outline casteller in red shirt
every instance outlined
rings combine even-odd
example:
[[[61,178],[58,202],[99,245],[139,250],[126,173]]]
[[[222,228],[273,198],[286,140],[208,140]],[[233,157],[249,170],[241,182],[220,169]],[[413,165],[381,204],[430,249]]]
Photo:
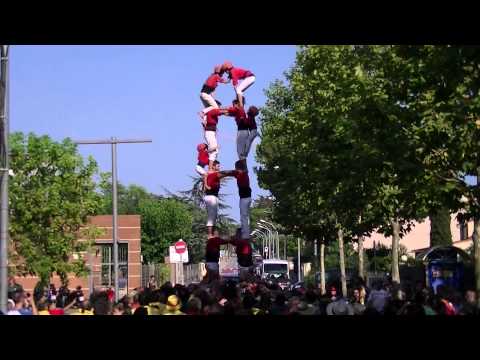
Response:
[[[209,160],[208,147],[206,144],[200,144],[197,146],[198,156],[198,165],[203,167],[209,164]]]
[[[212,237],[208,239],[206,246],[206,262],[216,262],[218,263],[220,255],[220,246],[224,244],[227,244],[231,241],[215,236],[217,237]]]
[[[237,126],[238,130],[247,130],[249,129],[247,121],[247,116],[243,107],[239,107],[233,106],[227,109],[227,115],[229,116],[233,116],[235,119]]]
[[[238,85],[238,81],[254,75],[251,71],[240,68],[233,67],[229,70],[227,70],[228,74],[232,81],[233,86],[237,86]]]
[[[216,172],[209,172],[207,175],[207,181],[206,179],[207,186],[211,189],[207,189],[205,193],[207,195],[214,195],[218,197],[219,192],[220,188],[220,179],[219,172],[215,171]]]
[[[225,114],[225,110],[214,108],[206,113],[206,123],[205,130],[208,131],[216,131],[217,127],[218,121],[219,116]]]

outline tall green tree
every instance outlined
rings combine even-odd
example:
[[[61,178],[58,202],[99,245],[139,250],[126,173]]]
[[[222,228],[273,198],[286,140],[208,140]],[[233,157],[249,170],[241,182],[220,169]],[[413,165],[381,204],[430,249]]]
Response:
[[[447,207],[442,207],[430,212],[430,216],[429,216],[431,224],[430,229],[430,247],[440,245],[445,246],[452,245],[452,237],[450,225],[451,225],[451,218],[450,211]]]
[[[97,173],[97,163],[90,157],[85,164],[75,145],[69,138],[57,143],[47,136],[25,135],[19,132],[11,134],[11,167],[14,173],[10,181],[10,212],[11,257],[15,273],[38,275],[43,283],[47,283],[53,273],[57,273],[64,279],[69,271],[82,276],[87,270],[83,259],[73,260],[71,255],[86,250],[88,243],[78,241],[78,232],[81,226],[85,224],[88,216],[93,215],[99,208],[101,200],[95,190],[96,186],[92,176]]]

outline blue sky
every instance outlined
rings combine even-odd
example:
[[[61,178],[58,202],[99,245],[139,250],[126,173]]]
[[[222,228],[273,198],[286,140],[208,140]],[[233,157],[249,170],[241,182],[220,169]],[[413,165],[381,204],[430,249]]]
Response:
[[[202,107],[199,97],[201,86],[216,64],[229,60],[237,66],[254,71],[257,81],[246,93],[248,105],[262,106],[265,101],[264,91],[273,80],[283,77],[283,72],[294,64],[296,47],[292,46],[110,46],[98,45],[94,46],[13,46],[10,51],[11,59],[11,102],[10,117],[11,131],[33,132],[40,135],[47,134],[57,141],[67,137],[77,140],[100,139],[114,136],[118,138],[152,138],[153,144],[132,144],[118,145],[118,178],[124,184],[135,183],[154,193],[162,194],[165,187],[173,192],[190,188],[196,162],[196,145],[204,140],[197,114]],[[232,168],[237,159],[235,143],[236,127],[232,117],[220,117],[218,138],[221,149],[219,158],[224,169]],[[111,171],[110,149],[108,145],[81,145],[79,150],[83,156],[93,155],[102,171]],[[235,219],[239,219],[238,198],[235,180],[230,182],[221,191],[228,194],[229,214]],[[219,86],[215,96],[224,104],[229,104],[234,97],[232,84]],[[256,178],[251,170],[253,198],[266,193],[258,187]],[[254,154],[257,138],[249,158],[250,170],[256,165]]]

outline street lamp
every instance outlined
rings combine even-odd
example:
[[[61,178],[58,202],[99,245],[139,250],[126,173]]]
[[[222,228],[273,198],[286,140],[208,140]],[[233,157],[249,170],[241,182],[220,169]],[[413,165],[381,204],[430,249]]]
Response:
[[[270,228],[258,222],[257,225],[259,227],[267,231],[269,235],[269,252],[273,253],[274,257],[275,255],[275,247],[274,242],[273,233]]]
[[[280,258],[280,251],[279,234],[277,228],[274,224],[262,219],[259,221],[267,225],[272,227],[275,232],[276,236],[276,242],[277,258]]]
[[[257,229],[253,232],[252,231],[252,235],[260,235],[260,236],[262,239],[262,251],[261,253],[263,258],[265,258],[265,244],[267,243],[268,239],[267,240],[267,235],[261,231]],[[268,252],[267,250],[267,255],[269,258]]]

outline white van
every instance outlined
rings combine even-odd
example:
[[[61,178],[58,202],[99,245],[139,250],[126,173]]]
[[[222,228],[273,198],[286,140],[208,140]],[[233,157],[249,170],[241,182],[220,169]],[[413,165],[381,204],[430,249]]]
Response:
[[[273,259],[267,259],[262,261],[262,279],[274,279],[278,281],[281,288],[287,287],[290,281],[289,272],[289,263],[287,260]]]

